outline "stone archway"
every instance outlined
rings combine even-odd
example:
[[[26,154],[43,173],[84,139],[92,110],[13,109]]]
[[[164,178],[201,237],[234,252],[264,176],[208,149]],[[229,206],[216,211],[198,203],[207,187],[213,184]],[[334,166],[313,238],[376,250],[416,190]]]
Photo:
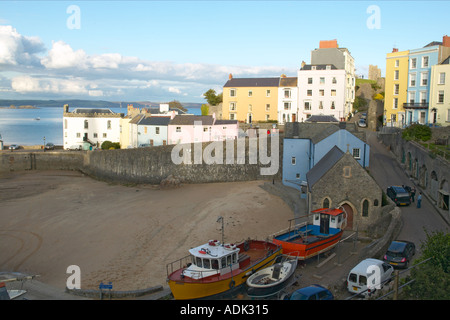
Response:
[[[437,175],[435,171],[432,171],[430,175],[430,180],[431,178],[430,185],[430,195],[433,200],[437,200],[438,199],[438,195],[439,185]]]
[[[427,188],[428,183],[427,174],[427,169],[425,165],[422,165],[422,166],[419,171],[419,175],[418,179],[419,181],[419,185],[425,188]]]
[[[444,210],[449,211],[450,193],[449,185],[448,181],[444,180],[443,180],[440,185],[439,193],[438,198],[438,207]]]

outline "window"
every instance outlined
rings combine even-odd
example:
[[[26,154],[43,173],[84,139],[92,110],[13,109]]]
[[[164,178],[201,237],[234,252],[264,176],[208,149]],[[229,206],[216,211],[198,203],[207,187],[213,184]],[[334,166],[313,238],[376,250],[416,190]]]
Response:
[[[155,127],[155,134],[160,134],[160,127]]]
[[[307,90],[307,96],[312,96],[312,90]]]
[[[323,109],[323,101],[319,101],[319,109]]]
[[[304,109],[307,110],[311,110],[311,105],[309,101],[305,101],[304,105]]]
[[[319,96],[324,96],[324,91],[325,90],[321,89],[319,91]]]
[[[331,96],[336,96],[336,91],[337,90],[333,89],[331,91]]]
[[[450,109],[447,109],[447,120],[445,121],[450,122]]]
[[[331,65],[327,65],[326,68],[326,70],[331,70]]]
[[[411,58],[410,63],[410,68],[412,69],[416,69],[416,66],[417,58]]]
[[[98,136],[97,133],[94,133],[93,136],[95,138],[99,137]]]
[[[438,103],[444,103],[444,92],[442,89],[440,92],[439,90],[438,97]]]
[[[76,137],[79,138],[81,137],[81,134],[80,133],[76,133]]]
[[[336,84],[337,82],[336,77],[333,77],[332,80],[332,84]]]
[[[394,80],[399,80],[399,70],[395,70],[394,73]]]
[[[409,95],[409,102],[410,104],[414,104],[415,102],[415,91],[412,91],[408,93]]]
[[[320,84],[325,84],[325,78],[324,77],[320,77]]]
[[[420,100],[422,104],[423,102],[423,104],[427,102],[427,92],[425,91],[421,91],[420,94]]]
[[[290,110],[291,107],[291,103],[289,102],[285,102],[284,105],[284,110]]]
[[[358,148],[354,148],[352,151],[353,157],[356,159],[360,159],[360,149]]]
[[[107,123],[107,129],[111,129],[111,120],[108,120]]]
[[[65,119],[64,122],[64,129],[67,129],[68,125],[67,119]]]
[[[327,198],[325,198],[323,202],[323,208],[329,208],[330,206],[330,200]]]
[[[421,86],[426,86],[428,83],[428,73],[426,72],[422,73],[421,74]]]
[[[316,70],[316,66],[311,66],[311,70]]]
[[[88,120],[84,120],[84,128],[87,129],[88,129]]]
[[[203,130],[203,132],[208,132],[208,128],[206,127],[204,127]]]
[[[395,67],[399,67],[399,60],[395,60]]]
[[[266,104],[266,111],[270,111],[270,104]]]
[[[393,109],[397,109],[398,107],[398,98],[394,98],[393,105]]]
[[[335,109],[335,103],[333,100],[331,103],[331,109]]]
[[[270,90],[266,90],[266,97],[270,97],[271,91]]]
[[[176,127],[176,132],[181,132],[181,127]]]
[[[249,90],[248,93],[248,97],[252,97],[252,90]]]
[[[103,133],[103,138],[107,138],[107,133]]]
[[[252,106],[250,103],[248,106],[248,111],[251,112],[252,110]]]
[[[345,166],[343,169],[343,176],[346,178],[350,178],[351,176],[351,167],[349,166]]]
[[[268,114],[266,114],[266,121],[269,121],[270,119],[270,115]]]
[[[445,73],[443,72],[441,73],[439,73],[439,80],[438,84],[445,84]]]
[[[285,89],[284,92],[284,98],[291,98],[291,90],[289,89]]]
[[[369,206],[369,202],[367,199],[363,201],[362,210],[362,215],[363,217],[367,217],[368,215]]]
[[[399,84],[395,84],[394,87],[394,94],[397,95],[399,94]]]
[[[295,157],[291,157],[291,164],[294,165],[296,164],[296,158]]]
[[[236,89],[230,89],[230,97],[235,97],[236,95]]]
[[[308,84],[313,84],[313,78],[308,78]]]
[[[236,109],[236,103],[234,102],[230,102],[229,109],[231,111],[235,111]]]
[[[229,119],[232,120],[236,120],[236,114],[234,113],[230,113],[229,115]]]
[[[296,173],[296,179],[300,179],[300,173]]]
[[[422,68],[427,68],[429,64],[429,57],[427,56],[423,56],[422,59]]]
[[[414,87],[412,86],[416,86],[416,74],[414,73],[412,74],[410,74],[410,82],[409,86]]]

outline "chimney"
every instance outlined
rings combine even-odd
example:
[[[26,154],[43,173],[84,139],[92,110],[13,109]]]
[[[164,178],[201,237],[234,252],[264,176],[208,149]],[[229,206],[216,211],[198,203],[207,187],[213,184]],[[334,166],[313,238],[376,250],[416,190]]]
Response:
[[[398,48],[393,48],[392,52],[394,52],[392,53],[398,52]]]
[[[337,40],[335,38],[334,40],[322,41],[320,41],[319,46],[319,48],[323,49],[324,48],[338,48]]]
[[[306,62],[304,61],[302,61],[301,66],[302,69],[306,64]]]
[[[446,47],[450,47],[450,37],[446,35],[444,36],[443,37],[443,46]]]
[[[231,73],[229,75],[229,79],[230,81],[233,77]]]

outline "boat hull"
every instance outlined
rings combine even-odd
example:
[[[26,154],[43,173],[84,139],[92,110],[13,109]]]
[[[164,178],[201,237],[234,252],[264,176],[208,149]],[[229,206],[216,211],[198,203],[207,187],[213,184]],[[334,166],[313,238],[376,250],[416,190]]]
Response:
[[[283,254],[288,255],[295,256],[302,260],[310,258],[327,251],[331,249],[338,243],[342,236],[343,232],[342,230],[337,233],[316,241],[308,243],[297,243],[289,241],[284,241],[280,239],[274,238],[272,243],[279,245],[283,248]]]
[[[248,265],[244,268],[240,268],[232,272],[225,275],[216,275],[201,279],[193,279],[180,276],[182,269],[177,270],[168,276],[168,284],[171,290],[172,294],[176,300],[199,299],[217,298],[232,291],[238,291],[246,281],[249,276],[258,270],[272,265],[277,257],[282,254],[282,248],[269,242],[252,240],[260,245],[264,243],[267,247],[267,255],[253,263]]]

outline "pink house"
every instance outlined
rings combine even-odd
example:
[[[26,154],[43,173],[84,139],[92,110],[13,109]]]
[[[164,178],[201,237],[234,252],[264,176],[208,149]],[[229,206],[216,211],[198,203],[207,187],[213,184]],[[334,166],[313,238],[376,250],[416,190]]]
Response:
[[[212,116],[184,115],[177,115],[169,122],[168,129],[168,140],[169,144],[177,144],[214,141],[222,141],[228,139],[236,139],[238,136],[238,131],[239,125],[237,120],[216,120],[214,113]]]

